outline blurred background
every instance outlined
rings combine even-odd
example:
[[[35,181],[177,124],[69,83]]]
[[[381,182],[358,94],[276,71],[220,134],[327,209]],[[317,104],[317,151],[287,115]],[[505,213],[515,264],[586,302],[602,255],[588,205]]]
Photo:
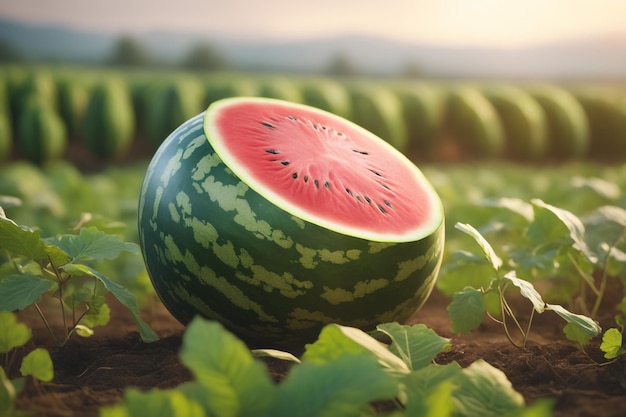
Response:
[[[303,0],[260,2],[248,0],[222,1],[183,0],[174,2],[141,0],[96,2],[75,0],[24,0],[17,2],[5,2],[0,8],[0,61],[146,66],[151,68],[232,69],[244,71],[274,71],[311,74],[443,77],[590,78],[621,78],[626,71],[626,4],[619,0],[529,0],[522,2],[440,0],[396,0],[377,2],[319,0],[313,3]]]

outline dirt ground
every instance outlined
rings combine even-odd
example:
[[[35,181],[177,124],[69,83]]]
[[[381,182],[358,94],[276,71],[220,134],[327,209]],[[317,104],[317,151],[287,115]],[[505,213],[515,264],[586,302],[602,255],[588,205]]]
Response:
[[[130,386],[142,389],[174,387],[190,379],[190,374],[178,361],[178,353],[184,328],[159,304],[143,316],[161,338],[158,342],[148,344],[142,343],[129,314],[113,299],[110,303],[112,311],[111,322],[105,327],[96,329],[96,334],[89,339],[74,337],[65,348],[53,348],[49,336],[35,315],[22,312],[21,319],[32,325],[35,336],[28,347],[43,346],[49,347],[55,366],[55,379],[50,383],[36,385],[29,383],[17,402],[18,409],[29,412],[36,416],[62,417],[69,416],[97,416],[99,407],[119,402],[125,388]],[[441,335],[452,339],[453,349],[438,356],[435,361],[442,364],[454,361],[465,367],[480,357],[504,372],[529,404],[539,398],[549,397],[555,400],[555,415],[559,417],[622,417],[626,415],[626,362],[623,358],[606,366],[598,366],[592,361],[605,362],[598,348],[599,340],[587,348],[588,357],[575,345],[568,342],[562,333],[560,320],[546,314],[537,317],[533,325],[532,335],[525,349],[514,348],[505,338],[498,324],[486,320],[479,331],[463,336],[451,334],[446,308],[450,300],[435,292],[411,321],[425,324]],[[288,370],[287,362],[269,359],[265,361],[275,380],[280,380]],[[612,324],[607,314],[607,321],[603,323],[603,329]]]

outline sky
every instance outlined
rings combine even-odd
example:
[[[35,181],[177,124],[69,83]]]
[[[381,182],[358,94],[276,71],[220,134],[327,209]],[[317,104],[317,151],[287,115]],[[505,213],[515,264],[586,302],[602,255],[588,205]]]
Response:
[[[0,0],[0,17],[36,24],[51,24],[110,33],[130,34],[153,30],[180,31],[222,35],[243,39],[265,38],[291,40],[341,34],[368,34],[403,41],[460,46],[523,47],[575,38],[626,35],[626,0],[282,0],[53,0]]]

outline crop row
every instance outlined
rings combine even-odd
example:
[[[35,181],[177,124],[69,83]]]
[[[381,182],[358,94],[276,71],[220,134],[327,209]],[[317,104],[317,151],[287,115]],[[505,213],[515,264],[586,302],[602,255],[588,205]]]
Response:
[[[0,161],[23,158],[39,164],[58,158],[89,158],[108,161],[134,157],[150,156],[171,131],[218,99],[231,96],[258,96],[278,98],[312,105],[345,117],[370,130],[417,160],[501,159],[523,161],[547,161],[581,159],[622,160],[626,155],[626,91],[614,86],[523,83],[487,83],[313,78],[230,74],[207,75],[184,73],[132,72],[79,69],[0,67]]]

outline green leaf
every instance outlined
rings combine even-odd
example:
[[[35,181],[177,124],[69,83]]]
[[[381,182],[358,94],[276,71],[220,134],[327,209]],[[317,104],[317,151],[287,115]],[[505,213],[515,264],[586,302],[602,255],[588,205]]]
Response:
[[[572,243],[574,248],[581,252],[593,263],[597,262],[597,256],[590,251],[585,240],[585,228],[583,222],[575,215],[567,210],[550,205],[538,199],[534,199],[531,201],[535,208],[535,220],[531,223],[527,229],[527,235],[532,242],[536,244],[541,245],[554,240],[568,240]]]
[[[389,350],[403,360],[410,370],[416,370],[422,368],[431,363],[438,353],[450,347],[450,339],[441,337],[421,323],[412,326],[402,325],[394,322],[382,324],[377,326],[377,330],[385,334],[390,337],[392,342],[389,348]]]
[[[514,285],[519,288],[521,295],[528,299],[532,303],[533,307],[538,313],[542,313],[545,308],[545,303],[541,296],[531,283],[517,277],[515,271],[511,271],[503,276],[503,279],[506,279]]]
[[[17,321],[16,317],[13,313],[5,311],[0,311],[0,354],[9,352],[13,349],[24,345],[29,341],[32,336],[31,329],[26,325]]]
[[[50,243],[58,247],[71,256],[74,263],[81,263],[95,260],[114,259],[120,255],[124,251],[138,254],[139,250],[137,244],[124,242],[118,237],[120,236],[107,234],[93,227],[82,227],[77,235],[67,234],[62,236],[58,239],[54,238],[49,240]]]
[[[600,349],[605,352],[604,357],[607,359],[612,359],[616,358],[622,354],[626,353],[626,349],[622,346],[623,342],[622,333],[618,329],[614,328],[609,328],[604,334],[600,345]]]
[[[594,320],[586,316],[573,313],[570,312],[562,306],[553,304],[546,304],[546,310],[552,310],[565,320],[567,323],[564,329],[567,338],[580,344],[583,345],[587,344],[592,338],[600,334],[602,330],[598,323]]]
[[[37,348],[24,357],[21,364],[20,371],[23,376],[31,375],[37,379],[46,382],[52,381],[54,374],[54,370],[52,361],[49,352],[42,348]]]
[[[140,335],[143,341],[148,342],[152,342],[159,339],[156,334],[143,320],[140,315],[135,296],[124,287],[112,281],[108,278],[94,269],[86,265],[78,264],[67,264],[63,266],[63,270],[70,275],[87,275],[96,278],[102,282],[107,290],[111,292],[129,311],[131,315],[138,327]]]
[[[405,405],[407,415],[413,416],[436,417],[449,415],[455,409],[452,397],[452,392],[455,386],[454,380],[461,374],[462,370],[461,366],[455,362],[445,365],[430,365],[413,372],[402,379],[406,392],[407,399]]]
[[[0,248],[3,248],[13,254],[25,257],[38,262],[51,260],[53,264],[58,266],[67,263],[71,258],[61,249],[52,245],[48,245],[40,236],[39,231],[18,225],[13,221],[3,216],[0,216]]]
[[[260,415],[273,404],[276,391],[264,364],[254,358],[244,343],[226,330],[217,322],[213,322],[197,317],[191,321],[183,337],[183,344],[180,356],[182,363],[191,370],[197,380],[206,391],[206,401],[203,405],[210,408],[211,415],[220,416],[237,416]]]
[[[508,412],[500,417],[553,417],[554,399],[545,399],[541,398],[534,401],[530,406],[522,408],[515,409]]]
[[[476,242],[480,247],[487,260],[488,260],[494,270],[498,271],[502,264],[502,260],[496,254],[492,247],[486,239],[481,235],[479,231],[472,226],[468,224],[460,223],[456,223],[455,228],[471,236]]]
[[[464,417],[481,417],[500,416],[506,413],[524,407],[524,401],[523,396],[515,390],[504,373],[483,360],[479,359],[463,370],[461,376],[457,379],[458,387],[454,394],[456,406]]]
[[[105,326],[109,322],[110,318],[110,309],[107,304],[103,304],[98,306],[92,306],[88,312],[81,320],[81,324],[82,324],[90,328],[101,326]]]
[[[482,201],[481,204],[482,206],[491,207],[495,207],[499,208],[506,209],[521,216],[528,222],[532,221],[534,216],[533,209],[532,205],[523,200],[516,198],[501,197],[499,198],[489,198]]]
[[[123,402],[112,407],[102,408],[100,415],[102,417],[130,417],[139,416],[162,417],[205,417],[204,411],[198,402],[188,398],[181,392],[177,390],[159,390],[155,389],[145,392],[140,391],[134,388],[130,388],[125,390]]]
[[[0,281],[0,310],[9,311],[21,310],[40,300],[42,295],[57,288],[56,282],[42,278],[43,277],[31,274],[14,274]]]
[[[380,365],[392,371],[402,373],[408,373],[409,369],[407,365],[404,361],[394,354],[383,344],[371,336],[359,329],[352,327],[335,324],[328,324],[322,330],[317,340],[312,344],[306,345],[306,349],[303,355],[303,361],[314,361],[318,363],[326,363],[330,362],[346,353],[355,354],[366,354],[376,359]]]
[[[14,403],[17,393],[15,388],[11,380],[7,376],[3,368],[0,366],[0,416],[10,416],[14,407]]]
[[[466,334],[478,328],[482,321],[485,307],[484,306],[483,294],[480,291],[473,288],[467,288],[462,291],[458,292],[453,295],[452,300],[448,307],[449,314],[452,321],[452,331],[456,333]]]
[[[333,360],[326,363],[311,361],[306,361],[292,368],[285,380],[279,385],[276,406],[264,415],[274,417],[292,417],[296,415],[300,417],[351,417],[359,415],[368,408],[370,403],[375,401],[393,399],[398,393],[398,382],[388,373],[383,370],[372,356],[363,354],[344,354]]]

